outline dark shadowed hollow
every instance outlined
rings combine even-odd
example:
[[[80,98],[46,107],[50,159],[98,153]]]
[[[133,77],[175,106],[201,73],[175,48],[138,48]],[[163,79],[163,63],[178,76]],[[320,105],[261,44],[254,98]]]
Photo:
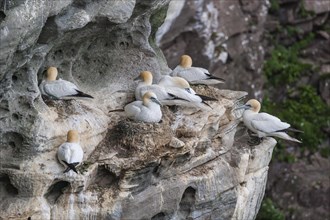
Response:
[[[330,44],[330,2],[322,0],[150,0],[71,0],[63,1],[41,0],[0,0],[0,219],[151,219],[155,220],[186,219],[202,220],[207,219],[257,219],[282,220],[287,219],[316,220],[329,218],[330,188],[329,164]],[[178,106],[162,106],[162,121],[158,123],[144,123],[128,120],[122,110],[126,104],[134,100],[135,78],[143,71],[152,71],[155,83],[178,65],[182,54],[191,55],[194,66],[206,68],[214,75],[225,79],[226,83],[213,86],[196,85],[191,87],[198,93],[218,99],[209,103],[210,109],[206,111]],[[303,132],[294,137],[302,141],[302,145],[266,138],[258,145],[251,146],[246,128],[240,123],[241,112],[232,110],[250,98],[255,98],[262,102],[262,110],[277,116]],[[41,98],[39,87],[49,66],[58,67],[58,77],[76,84],[82,91],[92,95],[95,99],[51,100]],[[62,172],[66,169],[56,160],[57,148],[66,140],[66,133],[71,128],[79,132],[81,146],[84,152],[83,162],[77,168],[79,174]]]

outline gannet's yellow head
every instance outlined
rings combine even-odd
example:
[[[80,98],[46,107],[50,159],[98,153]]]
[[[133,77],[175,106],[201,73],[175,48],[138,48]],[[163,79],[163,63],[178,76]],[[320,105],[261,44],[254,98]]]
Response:
[[[180,88],[187,89],[185,88],[190,88],[190,83],[189,85],[188,81],[181,77],[172,77],[172,79],[175,85],[179,87]]]
[[[250,109],[255,112],[258,113],[260,110],[261,106],[260,102],[255,99],[253,99],[249,100],[244,106],[247,108],[245,109]]]
[[[52,81],[56,80],[58,73],[58,71],[56,67],[49,67],[47,70],[47,81]]]
[[[153,76],[151,72],[149,71],[144,71],[140,73],[139,77],[138,77],[134,80],[138,80],[138,79],[142,80],[145,84],[150,85],[152,84]]]
[[[180,66],[181,66],[185,68],[188,68],[192,66],[192,58],[188,55],[183,55],[182,57],[181,55]]]
[[[67,142],[72,143],[77,143],[79,142],[79,138],[78,131],[76,130],[69,130],[67,134]]]
[[[157,97],[155,93],[149,91],[147,92],[143,95],[143,104],[145,105],[147,105],[151,102],[153,102],[161,106],[161,104]]]

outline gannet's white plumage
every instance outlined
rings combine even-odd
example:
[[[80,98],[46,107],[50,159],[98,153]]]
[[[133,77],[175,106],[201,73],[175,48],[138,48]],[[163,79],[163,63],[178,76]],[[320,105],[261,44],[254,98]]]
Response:
[[[164,87],[160,85],[154,84],[152,84],[153,77],[151,72],[147,71],[142,71],[138,78],[142,80],[138,84],[138,85],[135,90],[135,98],[138,100],[142,100],[143,95],[148,91],[152,92],[156,95],[158,100],[164,105],[180,105],[185,102],[188,102],[188,100],[183,100],[181,97],[177,96],[178,91],[176,89],[172,89],[168,90]]]
[[[124,109],[127,116],[127,117],[136,121],[140,121],[150,123],[156,123],[160,121],[162,117],[162,114],[160,106],[161,104],[157,97],[155,93],[148,91],[150,92],[146,92],[143,96],[143,100],[142,101],[138,100],[126,105]]]
[[[168,91],[176,87],[178,91],[175,94],[179,97],[194,103],[195,104],[199,104],[208,105],[204,102],[206,101],[217,101],[217,99],[210,97],[198,94],[190,87],[189,83],[185,79],[181,77],[163,76],[159,82],[158,85],[165,87],[167,91]]]
[[[180,64],[172,71],[170,75],[173,76],[178,76],[183,78],[187,80],[189,83],[194,84],[200,84],[211,85],[215,84],[224,83],[225,81],[224,79],[217,77],[211,75],[208,70],[200,67],[192,67],[192,61],[191,57],[187,55],[182,55],[181,58]]]
[[[83,158],[83,151],[79,143],[78,131],[74,130],[69,130],[67,134],[67,142],[63,143],[59,148],[57,154],[58,159],[60,163],[64,165],[66,168],[65,172],[72,170],[77,173],[77,171],[75,167],[82,162]]]
[[[268,136],[279,137],[279,138],[296,142],[301,143],[301,141],[291,137],[284,131],[290,128],[290,124],[283,122],[278,118],[267,113],[259,113],[261,106],[259,102],[254,99],[250,99],[244,106],[240,107],[245,109],[243,116],[243,121],[246,126],[260,138]]]
[[[60,79],[56,80],[58,73],[57,68],[53,67],[49,67],[47,71],[47,78],[40,83],[39,87],[42,95],[45,95],[51,97],[51,98],[60,99],[71,97],[84,97],[93,98],[93,97],[87,94],[80,91],[76,85],[68,81]]]

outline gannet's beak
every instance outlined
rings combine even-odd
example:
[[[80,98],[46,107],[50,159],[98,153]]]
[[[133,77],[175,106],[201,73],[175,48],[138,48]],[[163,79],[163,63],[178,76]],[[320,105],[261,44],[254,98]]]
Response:
[[[156,103],[161,106],[162,106],[162,105],[159,100],[153,97],[151,97],[150,100]]]
[[[249,105],[243,104],[245,105],[242,105],[232,110],[237,110],[242,109],[246,110],[251,108],[251,106]]]
[[[134,81],[141,81],[141,79],[140,74],[138,77],[134,78]]]

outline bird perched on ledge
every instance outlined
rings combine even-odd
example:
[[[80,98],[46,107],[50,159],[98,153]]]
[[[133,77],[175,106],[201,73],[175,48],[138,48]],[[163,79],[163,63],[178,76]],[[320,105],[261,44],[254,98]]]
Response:
[[[128,118],[132,119],[136,121],[140,121],[150,123],[157,123],[161,120],[162,116],[161,107],[160,109],[161,104],[157,97],[155,93],[148,91],[143,96],[143,101],[135,101],[125,106],[124,110]]]
[[[180,95],[180,92],[174,89],[174,90],[169,91],[164,87],[160,85],[156,84],[152,84],[153,78],[153,76],[151,72],[147,71],[144,71],[140,73],[140,75],[134,80],[138,80],[139,82],[135,90],[135,98],[138,100],[142,100],[143,95],[147,92],[150,91],[154,93],[157,97],[158,100],[164,105],[179,105],[183,103],[181,102],[189,102],[188,100],[182,99],[184,98],[177,96]]]
[[[181,93],[180,97],[185,99],[189,101],[197,106],[199,106],[203,104],[209,106],[205,101],[218,101],[218,100],[212,97],[204,96],[206,95],[197,94],[190,86],[188,82],[184,78],[180,77],[176,77],[168,76],[167,75],[162,77],[158,84],[159,85],[169,89],[173,87],[175,88],[179,88],[181,92]]]
[[[56,80],[58,73],[57,68],[55,67],[49,67],[47,71],[47,76],[46,80],[43,80],[39,86],[42,95],[48,96],[49,97],[53,99],[61,99],[73,97],[82,97],[93,98],[93,97],[87,94],[80,91],[76,85],[68,81],[60,79]]]
[[[261,106],[260,102],[254,99],[250,99],[245,105],[244,105],[235,109],[241,109],[241,108],[245,109],[243,115],[243,121],[245,125],[250,130],[259,138],[261,138],[269,136],[278,137],[282,139],[296,142],[301,143],[301,141],[291,137],[285,131],[291,131],[302,132],[295,129],[290,128],[290,124],[283,122],[278,118],[267,113],[259,113]]]
[[[224,79],[217,77],[211,75],[208,70],[200,67],[192,67],[192,61],[191,57],[187,55],[182,55],[181,58],[180,65],[179,65],[174,69],[170,75],[173,76],[178,76],[183,78],[187,80],[189,83],[194,84],[200,84],[211,85],[215,84],[224,83],[225,81]]]
[[[59,148],[57,154],[58,159],[60,163],[64,165],[66,169],[64,173],[68,172],[72,170],[76,173],[78,173],[76,169],[76,166],[82,162],[83,156],[83,151],[79,143],[78,131],[74,130],[69,130],[67,134],[67,142],[63,143]]]

